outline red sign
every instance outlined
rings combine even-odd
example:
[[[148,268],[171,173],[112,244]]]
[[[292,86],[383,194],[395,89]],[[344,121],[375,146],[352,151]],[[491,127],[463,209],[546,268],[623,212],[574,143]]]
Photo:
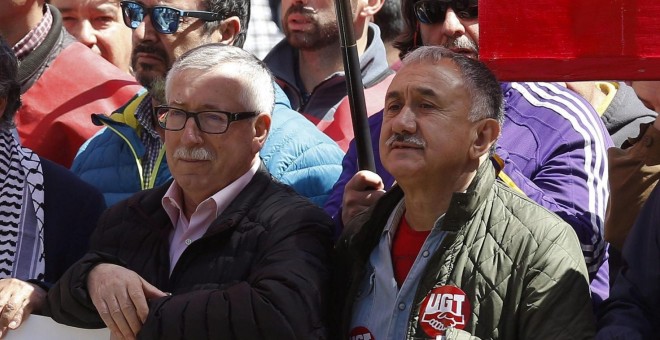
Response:
[[[419,316],[419,322],[422,329],[428,336],[433,337],[440,335],[444,335],[447,328],[452,327],[458,329],[464,329],[468,322],[471,312],[471,306],[465,293],[459,288],[455,286],[442,286],[432,290],[423,301],[420,307]]]
[[[349,334],[349,340],[375,340],[375,338],[371,332],[365,327],[360,326],[352,329]]]
[[[660,0],[521,0],[513,1],[479,0],[479,50],[480,59],[488,64],[495,72],[500,80],[512,81],[577,80],[660,80]]]

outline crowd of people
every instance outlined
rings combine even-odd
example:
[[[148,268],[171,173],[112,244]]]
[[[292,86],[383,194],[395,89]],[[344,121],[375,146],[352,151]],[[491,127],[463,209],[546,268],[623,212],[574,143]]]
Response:
[[[0,337],[9,334],[34,312],[75,328],[107,328],[116,339],[654,339],[660,330],[660,230],[660,118],[660,81],[502,82],[479,59],[479,21],[477,0],[350,0],[365,98],[376,171],[360,170],[352,126],[334,1],[328,0],[75,0],[26,0],[0,3]]]

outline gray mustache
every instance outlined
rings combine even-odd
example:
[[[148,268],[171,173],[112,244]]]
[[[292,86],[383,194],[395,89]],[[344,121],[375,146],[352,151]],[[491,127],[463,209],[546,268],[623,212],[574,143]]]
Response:
[[[214,160],[214,155],[206,149],[202,148],[190,148],[180,147],[175,150],[173,157],[176,159],[197,160]]]
[[[444,47],[448,48],[449,49],[464,49],[472,51],[478,53],[478,46],[471,40],[467,37],[465,36],[461,36],[456,39],[450,41],[446,43]]]
[[[385,143],[387,146],[391,146],[394,142],[400,142],[417,146],[422,148],[426,146],[425,142],[422,138],[417,135],[407,134],[394,134],[390,137],[389,137]]]

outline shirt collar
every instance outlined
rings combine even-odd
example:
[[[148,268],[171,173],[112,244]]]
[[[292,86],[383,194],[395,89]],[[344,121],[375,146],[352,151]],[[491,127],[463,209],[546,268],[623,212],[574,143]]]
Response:
[[[43,43],[52,26],[53,20],[52,14],[48,5],[44,4],[43,16],[39,23],[31,31],[15,44],[12,48],[18,60],[22,60],[34,50]]]
[[[240,193],[247,185],[255,175],[261,164],[260,158],[256,156],[256,160],[249,170],[240,177],[199,204],[194,214],[202,208],[211,205],[215,206],[215,217],[219,216],[226,208]],[[182,190],[178,183],[174,180],[163,197],[161,202],[163,207],[171,220],[173,226],[176,226],[183,207],[183,197]]]
[[[389,235],[390,239],[393,238],[395,232],[399,225],[405,211],[405,198],[404,196],[395,207],[393,211],[390,215],[385,226],[381,235],[384,236]],[[435,222],[432,230],[439,229],[442,223],[442,221],[446,213],[445,213],[438,217]]]

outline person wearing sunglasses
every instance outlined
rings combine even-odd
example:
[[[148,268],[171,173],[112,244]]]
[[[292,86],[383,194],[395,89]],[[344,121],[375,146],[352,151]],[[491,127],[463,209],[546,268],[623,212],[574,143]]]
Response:
[[[347,95],[346,80],[340,45],[340,34],[333,0],[283,0],[281,17],[285,37],[268,54],[264,59],[289,99],[294,109],[306,117],[339,144],[342,149],[346,150],[353,135],[352,125],[344,123],[351,121]],[[393,73],[387,61],[387,51],[381,37],[380,28],[372,22],[374,16],[383,6],[384,0],[351,0],[352,20],[346,25],[352,25],[355,35],[356,50],[360,58],[360,76],[368,97],[384,98],[384,93]],[[375,114],[380,108],[367,106],[367,115]]]
[[[162,130],[153,114],[155,106],[162,104],[162,81],[177,58],[190,49],[207,43],[221,43],[242,47],[247,29],[249,12],[249,2],[242,0],[197,0],[193,1],[175,0],[164,1],[148,0],[133,1],[127,0],[120,2],[124,24],[133,30],[132,67],[136,78],[147,90],[129,101],[111,115],[94,114],[92,121],[108,128],[88,141],[81,149],[72,166],[72,171],[102,191],[109,207],[141,190],[152,188],[166,183],[171,177],[162,140]],[[339,174],[343,153],[331,139],[324,135],[309,122],[291,109],[288,101],[280,88],[276,86],[276,104],[273,114],[272,130],[261,152],[266,166],[275,178],[289,185],[318,205],[323,204]]]
[[[159,126],[163,129],[168,162],[173,178],[165,185],[138,193],[104,212],[91,238],[90,251],[63,276],[48,297],[50,315],[60,323],[89,327],[108,326],[114,338],[135,339],[327,339],[325,308],[327,301],[332,221],[321,209],[272,177],[259,157],[259,151],[266,142],[271,126],[274,97],[273,78],[266,66],[254,56],[238,47],[215,43],[200,46],[184,53],[172,66],[165,83],[165,102],[155,108]]]
[[[505,118],[494,158],[502,167],[499,177],[539,204],[554,212],[572,226],[578,236],[589,273],[593,299],[595,307],[609,295],[609,278],[607,256],[607,245],[603,238],[605,212],[609,195],[608,185],[607,150],[613,143],[602,121],[591,105],[582,97],[557,83],[501,82],[501,88],[504,94]],[[403,0],[402,7],[405,25],[404,32],[395,44],[403,57],[423,45],[441,46],[476,59],[479,55],[479,22],[477,1],[465,0]],[[395,181],[376,156],[376,172],[358,171],[356,150],[352,143],[343,161],[342,174],[324,208],[335,219],[338,229],[377,201]],[[383,117],[382,112],[369,118],[371,140],[379,140]],[[378,143],[373,143],[374,155],[380,154]]]

